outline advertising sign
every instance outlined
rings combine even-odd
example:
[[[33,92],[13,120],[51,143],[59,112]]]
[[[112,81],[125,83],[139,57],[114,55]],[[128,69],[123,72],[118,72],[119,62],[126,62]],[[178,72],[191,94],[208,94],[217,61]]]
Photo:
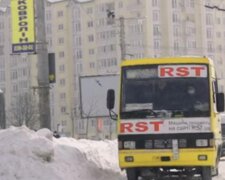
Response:
[[[109,112],[106,105],[107,93],[108,89],[113,89],[115,90],[115,94],[118,94],[119,88],[119,75],[115,74],[116,75],[108,75],[88,76],[84,76],[80,77],[80,92],[81,114],[82,118],[92,117],[107,117],[109,116]],[[115,108],[115,112],[119,111],[117,106],[116,106]],[[117,105],[118,95],[115,104],[116,105]]]
[[[158,67],[158,77],[163,78],[169,78],[176,77],[176,78],[183,77],[181,78],[190,77],[203,78],[207,77],[207,66],[205,65],[162,65]]]
[[[34,53],[35,51],[35,36],[34,15],[34,0],[11,0],[11,12],[12,32],[12,53]]]
[[[211,127],[210,124],[210,119],[208,118],[178,118],[174,119],[164,119],[144,120],[121,120],[120,127],[120,134],[160,134],[179,133],[191,133],[210,132]]]

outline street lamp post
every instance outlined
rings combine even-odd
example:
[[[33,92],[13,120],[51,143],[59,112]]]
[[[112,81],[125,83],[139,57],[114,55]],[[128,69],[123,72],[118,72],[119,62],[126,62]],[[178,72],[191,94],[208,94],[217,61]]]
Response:
[[[39,106],[40,120],[40,124],[41,128],[46,128],[51,129],[50,111],[49,88],[49,78],[48,59],[48,55],[46,38],[45,25],[45,4],[44,0],[37,0],[35,1],[36,5],[36,28],[37,44],[37,48],[38,70],[38,88],[37,86],[39,97]]]
[[[6,125],[5,110],[5,105],[4,94],[2,90],[0,88],[0,128],[4,129],[5,127],[6,129]]]

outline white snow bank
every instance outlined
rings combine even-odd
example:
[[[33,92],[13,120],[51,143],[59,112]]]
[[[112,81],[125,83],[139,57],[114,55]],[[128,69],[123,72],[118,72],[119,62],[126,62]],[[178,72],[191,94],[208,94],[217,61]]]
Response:
[[[42,129],[36,132],[32,131],[25,127],[12,127],[5,130],[0,130],[0,180],[107,180],[126,180],[125,173],[120,171],[118,164],[117,145],[117,141],[102,141],[78,140],[71,138],[67,138],[63,137],[58,139],[54,138],[52,132],[47,129]],[[220,163],[220,175],[212,180],[225,180],[225,158]]]
[[[101,141],[77,140],[70,138],[65,138],[55,139],[52,134],[48,129],[42,129],[36,132],[32,131],[25,127],[16,128],[15,126],[8,129],[0,131],[0,180],[15,180],[19,179],[24,180],[47,180],[51,179],[58,180],[106,180],[126,180],[125,175],[119,169],[117,158],[117,145],[116,141]]]

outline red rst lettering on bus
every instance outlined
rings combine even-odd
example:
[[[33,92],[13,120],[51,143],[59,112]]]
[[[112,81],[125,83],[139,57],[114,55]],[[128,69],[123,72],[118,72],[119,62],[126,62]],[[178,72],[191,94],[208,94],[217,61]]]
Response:
[[[147,122],[138,122],[137,124],[136,122],[136,126],[135,130],[138,132],[144,132],[148,130],[148,127]]]
[[[189,75],[189,72],[187,67],[179,67],[178,66],[176,75],[178,76],[185,77]]]
[[[127,134],[136,133],[144,133],[159,132],[160,130],[160,128],[163,123],[163,121],[157,121],[143,122],[135,121],[133,122],[121,122],[120,127],[120,133],[125,133],[123,134],[129,133]]]
[[[121,123],[120,125],[120,129],[121,133],[130,132],[132,132],[133,123]]]
[[[207,77],[207,71],[206,66],[200,65],[174,65],[168,66],[170,65],[166,65],[164,66],[159,66],[159,77],[168,77],[166,78],[175,77]]]
[[[150,125],[151,123],[154,127],[154,131],[159,131],[160,129],[160,125],[163,124],[163,121],[158,121],[156,122],[150,122]]]
[[[195,70],[195,73],[196,77],[200,77],[201,75],[201,70],[205,70],[205,67],[191,67],[191,69]]]
[[[163,67],[161,68],[160,69],[160,77],[171,76],[172,78],[173,74],[173,70],[175,70],[171,67]]]

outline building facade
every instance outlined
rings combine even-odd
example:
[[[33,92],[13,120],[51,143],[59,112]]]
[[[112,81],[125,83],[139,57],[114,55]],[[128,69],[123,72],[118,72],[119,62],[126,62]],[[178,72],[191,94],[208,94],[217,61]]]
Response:
[[[46,2],[46,30],[49,53],[55,53],[56,69],[56,83],[51,85],[50,94],[50,99],[52,130],[58,130],[62,135],[96,139],[103,138],[111,138],[115,136],[116,124],[107,117],[90,117],[82,118],[82,110],[80,84],[80,78],[84,76],[113,75],[119,73],[119,64],[124,59],[130,59],[154,57],[181,56],[207,56],[213,58],[217,71],[217,75],[219,79],[219,90],[225,92],[225,76],[224,72],[225,66],[224,52],[225,46],[225,14],[223,10],[225,8],[225,4],[219,0],[133,0],[92,0],[83,2],[68,0],[54,1],[50,0]],[[0,5],[0,87],[6,94],[6,107],[10,108],[10,102],[19,92],[26,91],[37,84],[37,69],[35,56],[11,56],[11,41],[7,40],[11,38],[10,27],[10,8],[7,1],[1,0]],[[101,129],[98,128],[100,124],[104,124]]]

